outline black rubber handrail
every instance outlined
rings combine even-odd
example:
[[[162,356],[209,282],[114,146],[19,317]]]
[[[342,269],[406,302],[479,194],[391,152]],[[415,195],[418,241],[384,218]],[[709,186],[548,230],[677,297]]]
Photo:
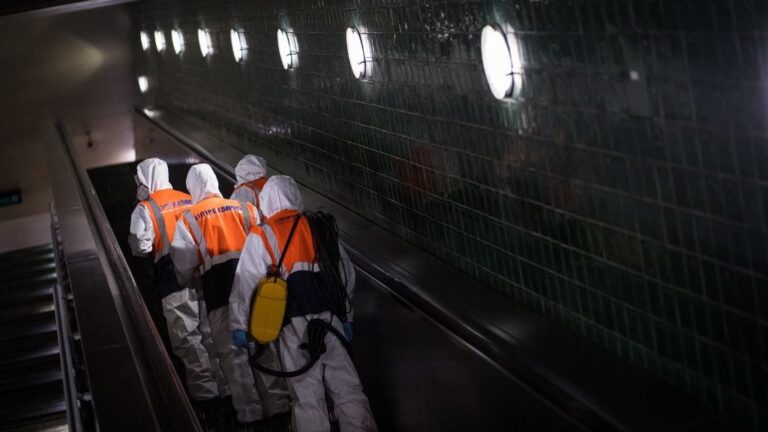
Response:
[[[66,309],[64,288],[66,275],[65,263],[62,256],[59,235],[58,219],[53,202],[50,209],[51,219],[51,233],[54,255],[57,271],[57,280],[55,284],[53,293],[55,310],[55,314],[60,354],[60,359],[69,430],[73,432],[80,432],[84,430],[81,415],[81,409],[78,403],[79,396],[76,385],[76,372],[73,362],[72,346],[70,342],[73,338],[71,330],[69,314]],[[83,380],[87,383],[87,376]]]
[[[190,402],[146,306],[101,205],[85,169],[78,164],[72,152],[71,144],[66,128],[62,122],[58,120],[56,127],[69,163],[75,174],[76,186],[83,202],[83,209],[91,229],[99,253],[103,254],[109,264],[102,269],[115,283],[122,304],[120,305],[128,322],[123,322],[135,358],[136,368],[142,377],[146,395],[153,412],[147,414],[153,417],[160,430],[187,431],[203,431]],[[126,410],[133,409],[127,405]],[[113,391],[120,392],[120,388]]]

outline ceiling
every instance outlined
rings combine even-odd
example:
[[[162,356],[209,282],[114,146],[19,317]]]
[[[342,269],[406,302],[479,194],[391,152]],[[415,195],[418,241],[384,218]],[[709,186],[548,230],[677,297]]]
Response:
[[[0,2],[0,17],[23,15],[46,15],[70,12],[123,3],[131,2],[136,0],[36,0],[4,0]]]

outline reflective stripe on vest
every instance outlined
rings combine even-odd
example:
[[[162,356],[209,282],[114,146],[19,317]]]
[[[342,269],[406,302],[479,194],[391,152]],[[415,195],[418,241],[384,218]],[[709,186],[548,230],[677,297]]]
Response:
[[[205,238],[201,229],[191,212],[192,211],[187,210],[183,214],[194,240],[198,247],[199,258],[203,261],[201,267],[204,271],[211,267],[211,258],[208,252]]]
[[[154,199],[150,197],[146,201],[150,204],[149,208],[152,212],[162,239],[162,247],[161,251],[155,251],[155,261],[169,253],[171,244],[165,224],[165,221],[160,207]]]
[[[259,194],[267,180],[266,176],[262,178],[243,183],[235,188],[231,197],[243,203],[249,202],[255,206],[259,217],[259,222],[264,221],[264,216],[260,207]],[[237,197],[239,194],[239,190],[247,189],[249,193],[251,193],[253,197],[253,201]]]
[[[258,206],[259,200],[259,194],[263,188],[264,184],[265,184],[267,180],[266,176],[258,179],[249,181],[242,184],[235,189],[248,188],[253,195],[254,196],[254,200],[252,204]]]
[[[240,202],[240,205],[241,211],[243,215],[244,221],[244,225],[246,236],[251,230],[252,225],[250,212],[248,211],[247,204],[243,202]]]

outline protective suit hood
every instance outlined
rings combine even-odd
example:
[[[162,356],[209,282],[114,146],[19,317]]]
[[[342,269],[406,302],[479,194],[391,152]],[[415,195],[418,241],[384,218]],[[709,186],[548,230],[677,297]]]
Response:
[[[157,158],[150,158],[143,161],[137,165],[137,178],[139,183],[147,188],[150,194],[160,190],[173,188],[168,179],[169,179],[168,168],[166,162]]]
[[[219,190],[219,184],[216,176],[211,167],[207,164],[197,164],[191,167],[186,178],[186,186],[188,191],[192,197],[195,204],[204,199],[213,196],[221,197]]]
[[[264,186],[259,196],[260,207],[266,218],[270,217],[276,213],[283,210],[289,209],[303,211],[303,199],[296,183],[292,177],[281,175],[271,176]]]
[[[267,163],[265,159],[259,156],[253,155],[245,155],[238,163],[235,169],[238,185],[266,176],[267,170]]]

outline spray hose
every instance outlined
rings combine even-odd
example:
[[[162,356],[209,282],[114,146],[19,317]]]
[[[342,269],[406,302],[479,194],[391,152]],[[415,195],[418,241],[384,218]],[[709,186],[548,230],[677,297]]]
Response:
[[[273,370],[258,363],[258,359],[263,353],[268,345],[258,344],[256,350],[250,357],[251,366],[255,369],[263,373],[274,376],[284,378],[293,378],[302,375],[312,368],[319,359],[326,351],[325,337],[329,332],[335,335],[339,339],[346,350],[351,356],[351,346],[342,333],[325,320],[316,318],[309,321],[307,328],[307,342],[300,345],[299,348],[303,350],[307,350],[310,358],[308,362],[302,367],[294,371]]]

